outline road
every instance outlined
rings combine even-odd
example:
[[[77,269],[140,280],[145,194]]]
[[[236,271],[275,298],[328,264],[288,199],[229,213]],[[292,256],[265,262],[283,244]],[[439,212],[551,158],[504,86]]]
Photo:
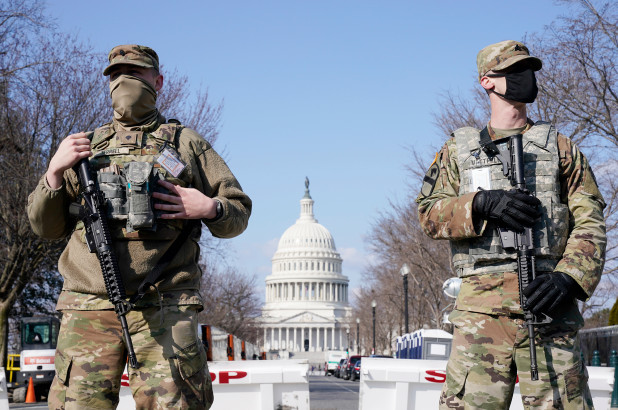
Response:
[[[334,376],[309,376],[310,404],[311,410],[358,410],[359,404],[359,389],[360,385],[358,381],[354,382],[333,377]]]
[[[359,402],[359,381],[353,382],[329,376],[309,376],[310,404],[311,410],[358,410]],[[27,404],[15,404],[11,403],[10,408],[13,409],[21,408],[36,409],[43,409],[48,407],[45,403]]]

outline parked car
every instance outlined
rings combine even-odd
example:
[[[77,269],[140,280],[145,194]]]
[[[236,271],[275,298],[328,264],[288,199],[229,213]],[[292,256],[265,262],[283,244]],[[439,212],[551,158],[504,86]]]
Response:
[[[342,375],[341,377],[346,380],[350,379],[352,372],[353,369],[357,361],[358,361],[362,358],[360,357],[365,357],[367,356],[353,355],[355,356],[350,356],[350,357],[343,368],[342,372],[341,370]]]
[[[334,375],[335,377],[340,378],[342,374],[341,370],[343,367],[346,360],[345,358],[341,358],[339,362],[336,369],[335,368]]]
[[[359,359],[354,366],[350,378],[351,381],[360,380],[360,376],[361,362],[363,360]]]

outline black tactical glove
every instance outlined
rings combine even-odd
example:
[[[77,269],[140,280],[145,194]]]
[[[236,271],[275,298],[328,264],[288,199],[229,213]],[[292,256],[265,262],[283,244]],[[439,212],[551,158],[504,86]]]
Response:
[[[586,294],[576,281],[571,277],[565,273],[556,271],[556,272],[540,275],[535,278],[522,292],[527,299],[525,308],[529,310],[536,315],[542,313],[549,314],[566,303],[571,303],[575,297],[585,301]]]
[[[542,214],[538,208],[540,201],[536,198],[517,189],[513,189],[508,191],[502,190],[483,190],[478,192],[473,199],[472,208],[473,212],[483,218],[492,220],[500,227],[519,232],[523,232],[525,227],[530,227],[534,224],[534,220]]]

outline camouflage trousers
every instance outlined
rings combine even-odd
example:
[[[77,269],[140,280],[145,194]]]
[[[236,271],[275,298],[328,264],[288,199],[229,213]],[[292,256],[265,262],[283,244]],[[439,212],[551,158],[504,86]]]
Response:
[[[164,306],[162,310],[158,307],[130,311],[126,318],[139,365],[137,369],[128,368],[130,385],[137,409],[209,409],[213,401],[212,384],[206,361],[206,351],[197,336],[197,306]],[[55,358],[56,375],[49,393],[48,405],[50,409],[114,409],[118,404],[121,377],[126,365],[126,350],[119,321],[114,311],[108,310],[89,311],[77,310],[64,310]]]
[[[579,347],[576,339],[577,331],[584,322],[576,307],[550,324],[536,327],[536,351],[539,379],[532,382],[530,372],[530,349],[527,327],[523,327],[523,319],[456,310],[448,317],[455,327],[451,355],[448,361],[446,379],[440,398],[440,409],[508,409],[518,380],[524,409],[593,409],[592,400],[587,382],[588,378],[587,371],[581,360]]]

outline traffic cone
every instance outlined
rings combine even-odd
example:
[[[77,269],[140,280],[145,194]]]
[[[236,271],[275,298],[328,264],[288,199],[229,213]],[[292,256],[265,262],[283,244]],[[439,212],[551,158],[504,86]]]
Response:
[[[36,403],[36,398],[35,394],[33,381],[32,377],[30,377],[26,396],[25,403]]]

